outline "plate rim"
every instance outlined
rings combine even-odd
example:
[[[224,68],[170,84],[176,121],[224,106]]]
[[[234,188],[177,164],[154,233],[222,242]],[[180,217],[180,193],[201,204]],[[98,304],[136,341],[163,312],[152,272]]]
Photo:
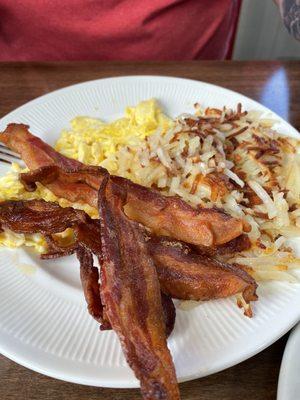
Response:
[[[242,102],[244,100],[252,102],[253,106],[275,115],[278,120],[288,125],[289,131],[299,135],[299,132],[288,122],[272,110],[255,100],[243,94],[215,84],[197,80],[173,76],[153,75],[124,75],[126,76],[109,77],[80,82],[60,88],[40,96],[31,100],[11,111],[0,119],[1,124],[13,117],[15,113],[25,112],[31,107],[42,103],[47,98],[50,100],[61,93],[71,92],[82,87],[92,86],[99,83],[112,81],[137,80],[147,81],[156,80],[178,80],[183,83],[204,85],[208,89],[225,91],[229,95],[239,96]],[[100,375],[97,381],[88,381],[84,382],[76,377],[73,380],[71,376],[56,375],[54,371],[46,371],[31,363],[16,354],[12,355],[10,351],[5,351],[5,347],[0,341],[0,352],[6,357],[21,365],[39,373],[58,379],[70,382],[94,386],[121,388],[135,388],[139,387],[134,379],[124,384],[119,385],[115,382],[106,384],[107,380],[101,381]],[[267,341],[260,346],[256,347],[252,352],[246,351],[239,357],[222,364],[222,366],[211,368],[204,372],[191,374],[178,381],[183,382],[207,376],[231,367],[240,363],[257,354],[275,342],[293,327],[300,319],[300,309],[298,315],[292,320],[282,329],[279,332],[271,341]]]
[[[63,381],[88,386],[108,388],[126,389],[136,389],[140,387],[135,378],[134,380],[129,381],[125,379],[123,383],[117,383],[118,381],[101,380],[100,376],[96,380],[85,378],[85,379],[73,377],[67,373],[55,373],[55,370],[48,369],[46,370],[38,366],[38,363],[34,364],[30,364],[26,359],[16,354],[14,355],[3,350],[0,341],[0,353],[7,358],[28,369],[46,376]],[[258,354],[273,344],[282,337],[294,327],[299,328],[300,324],[298,325],[300,318],[300,312],[299,316],[294,319],[288,326],[281,330],[279,334],[270,341],[265,342],[264,344],[256,348],[251,352],[246,352],[241,354],[240,358],[228,361],[227,363],[223,363],[222,367],[216,367],[208,369],[206,372],[199,374],[199,372],[178,379],[178,383],[182,383],[206,377],[233,367],[249,359]],[[276,400],[286,400],[280,398]]]
[[[291,396],[286,397],[287,393],[286,379],[285,378],[289,371],[291,367],[290,363],[291,359],[294,360],[297,356],[293,354],[296,339],[300,345],[300,343],[300,323],[298,323],[293,329],[290,334],[287,341],[283,354],[281,362],[278,381],[277,394],[277,400],[290,400]],[[299,345],[299,351],[300,347]]]

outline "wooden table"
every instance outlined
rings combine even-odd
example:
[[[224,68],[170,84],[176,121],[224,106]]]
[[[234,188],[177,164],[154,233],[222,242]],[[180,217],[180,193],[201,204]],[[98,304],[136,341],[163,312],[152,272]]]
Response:
[[[59,88],[79,82],[106,77],[137,74],[168,75],[205,81],[226,87],[244,94],[264,104],[291,122],[300,131],[300,62],[201,62],[125,63],[117,62],[103,63],[99,62],[61,63],[0,63],[0,115],[2,116],[31,99]],[[287,336],[285,336],[260,354],[232,368],[205,378],[181,384],[182,400],[276,400],[277,383],[280,364]],[[18,365],[0,355],[0,399],[7,400],[21,399],[26,400],[92,400],[97,399],[106,400],[133,400],[141,398],[138,390],[122,390],[94,388],[63,382],[38,374]]]

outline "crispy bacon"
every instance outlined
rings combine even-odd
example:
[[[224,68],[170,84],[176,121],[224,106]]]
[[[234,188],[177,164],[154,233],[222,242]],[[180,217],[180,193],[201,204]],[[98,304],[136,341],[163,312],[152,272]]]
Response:
[[[126,201],[126,189],[113,183],[107,176],[103,182],[99,191],[99,210],[101,225],[102,254],[101,261],[101,298],[108,318],[113,328],[118,335],[122,345],[127,361],[134,371],[141,384],[141,391],[144,398],[150,400],[157,399],[176,400],[180,398],[174,367],[167,345],[159,283],[154,265],[149,255],[142,233],[138,224],[129,220],[123,212],[123,206]]]
[[[256,284],[252,278],[240,268],[219,262],[211,257],[195,253],[193,249],[186,244],[167,237],[156,237],[147,235],[147,246],[153,258],[159,276],[159,280],[163,291],[171,297],[183,299],[208,300],[214,298],[226,297],[244,290],[248,284],[252,284],[255,292]],[[11,201],[0,203],[0,222],[3,228],[8,228],[19,233],[34,233],[39,232],[45,235],[49,248],[49,252],[42,255],[42,258],[54,258],[71,254],[76,251],[78,258],[83,254],[87,257],[83,251],[82,247],[101,258],[102,251],[100,237],[101,233],[99,221],[90,219],[84,212],[68,208],[62,208],[54,203],[49,203],[42,200],[33,200],[29,201]],[[53,234],[63,231],[71,226],[74,230],[75,242],[65,248],[54,238]],[[170,328],[176,318],[172,316],[172,306],[164,299],[166,325]],[[219,279],[212,279],[213,275]],[[78,243],[80,248],[78,253]],[[91,276],[95,276],[94,272]]]
[[[177,197],[166,197],[154,190],[140,186],[126,179],[118,177],[111,177],[114,182],[126,188],[128,195],[125,211],[130,218],[147,226],[157,234],[168,235],[180,240],[197,245],[211,246],[225,243],[239,236],[243,231],[243,222],[239,219],[234,218],[219,209],[195,209]],[[12,149],[20,154],[25,162],[31,169],[48,167],[23,176],[22,179],[29,189],[33,189],[32,183],[38,181],[44,184],[59,197],[64,197],[73,202],[82,201],[95,207],[97,202],[97,191],[106,172],[103,168],[85,166],[77,161],[69,159],[56,152],[49,146],[29,132],[27,125],[15,124],[10,124],[0,136],[0,140]],[[59,167],[53,169],[49,166]]]
[[[55,258],[71,254],[76,251],[81,265],[81,279],[83,288],[89,311],[95,319],[102,322],[105,327],[105,321],[103,317],[99,291],[95,294],[98,287],[98,272],[97,268],[93,267],[91,252],[86,248],[91,248],[97,254],[99,254],[100,244],[97,245],[97,239],[92,236],[95,234],[99,234],[98,241],[100,241],[100,228],[99,221],[93,221],[82,211],[76,210],[72,208],[61,208],[58,204],[47,202],[43,200],[31,200],[27,201],[8,201],[0,203],[0,227],[9,229],[15,232],[27,234],[40,233],[44,234],[48,243],[49,252],[40,256],[43,258]],[[60,245],[51,235],[59,233],[71,227],[76,231],[77,241],[65,248]],[[78,247],[78,240],[82,243]]]
[[[97,256],[101,256],[101,251],[100,228],[100,224],[99,220],[93,220],[89,219],[86,223],[81,223],[74,227],[74,232],[76,240],[82,246],[83,246]]]
[[[98,200],[97,193],[103,178],[103,174],[107,171],[99,167],[90,167],[81,165],[85,168],[83,169],[73,169],[66,172],[56,165],[47,165],[26,173],[20,174],[20,180],[26,189],[31,192],[36,190],[36,182],[40,182],[49,189],[57,196],[61,198],[65,198],[72,202],[82,202],[91,205],[92,207],[97,208]]]
[[[113,181],[126,186],[128,191],[128,201],[125,207],[126,214],[132,219],[139,222],[148,227],[157,235],[166,235],[185,242],[197,245],[210,246],[222,244],[227,242],[240,235],[243,231],[243,222],[228,215],[222,210],[214,208],[201,208],[195,209],[182,200],[178,197],[171,197],[163,196],[158,192],[136,184],[128,180],[118,177],[114,177]]]
[[[161,299],[163,310],[163,317],[165,325],[166,332],[166,336],[169,337],[173,330],[175,325],[176,315],[176,311],[172,298],[168,295],[162,292],[161,293]]]
[[[62,208],[57,203],[49,202],[42,200],[30,200],[26,201],[7,201],[0,203],[0,227],[9,229],[17,233],[29,234],[40,233],[44,235],[48,246],[49,252],[40,256],[44,259],[61,257],[72,254],[76,251],[78,242],[97,255],[101,254],[101,244],[98,238],[100,237],[100,225],[98,220],[93,220],[83,211],[74,209],[70,207]],[[68,228],[73,228],[75,235],[74,242],[64,247],[53,235],[64,231]]]
[[[251,249],[251,242],[247,234],[242,234],[236,238],[226,243],[216,246],[212,247],[200,246],[194,246],[195,252],[199,252],[200,254],[204,254],[209,256],[211,257],[229,255]]]
[[[47,253],[41,254],[41,258],[44,259],[53,259],[67,256],[72,254],[76,252],[77,246],[77,242],[69,244],[71,245],[64,246],[60,243],[51,235],[45,235],[45,237],[47,244],[48,249]]]
[[[79,236],[77,232],[76,237],[79,243],[76,247],[76,251],[77,257],[80,263],[80,275],[86,301],[88,305],[88,311],[97,321],[101,323],[100,328],[102,330],[106,330],[111,329],[111,326],[105,315],[101,301],[100,295],[99,276],[98,269],[94,267],[92,253],[96,255],[101,259],[101,246],[100,227],[97,220],[92,222],[97,222],[96,228],[95,226],[90,227],[84,224],[79,224]],[[174,304],[171,297],[166,294],[161,293],[162,298],[163,314],[166,330],[167,337],[171,334],[174,328],[176,316],[176,312]]]
[[[169,197],[163,196],[158,192],[142,186],[120,177],[112,176],[113,182],[127,189],[128,195],[125,210],[126,214],[132,219],[139,222],[153,230],[157,235],[168,235],[186,242],[206,246],[211,246],[225,243],[240,235],[243,230],[243,225],[242,221],[231,217],[222,210],[213,208],[209,209],[203,208],[195,209],[177,197]],[[66,172],[55,166],[49,166],[21,175],[21,181],[29,191],[35,190],[35,182],[39,182],[49,187],[57,196],[66,197],[72,201],[84,201],[95,207],[96,199],[96,191],[102,180],[105,172],[103,168],[92,167]],[[70,195],[67,186],[71,187]]]
[[[100,225],[99,220],[91,220],[84,212],[75,210],[71,208],[62,208],[56,203],[45,202],[44,200],[30,200],[28,201],[9,201],[0,203],[0,220],[3,228],[9,228],[15,232],[22,233],[43,233],[46,239],[48,247],[48,252],[41,255],[41,259],[51,259],[65,256],[76,253],[81,265],[80,272],[81,280],[89,312],[97,321],[101,322],[101,330],[107,329],[111,329],[110,324],[105,318],[101,304],[98,279],[99,280],[98,269],[93,266],[93,262],[92,253],[101,258],[101,248]],[[164,318],[168,335],[173,331],[175,320],[175,308],[171,298],[162,294]],[[53,234],[64,231],[68,227],[73,227],[75,235],[75,241],[67,246],[63,246],[60,242],[56,240]],[[43,223],[45,225],[40,230]]]
[[[205,255],[194,253],[189,246],[169,238],[156,237],[152,237],[147,240],[148,249],[154,260],[160,283],[162,290],[174,298],[186,300],[208,300],[228,297],[241,292],[246,302],[257,300],[256,291],[257,285],[254,279],[240,266],[233,264],[224,263]]]
[[[28,201],[8,201],[0,203],[0,226],[7,228],[18,233],[34,233],[38,232],[47,235],[58,233],[76,225],[81,222],[83,223],[88,221],[89,217],[82,211],[74,209],[70,207],[65,208],[61,208],[58,204],[47,202],[43,200],[30,200]]]
[[[86,301],[88,305],[88,311],[97,321],[101,323],[100,329],[103,330],[111,329],[111,325],[104,314],[100,296],[99,275],[98,270],[93,264],[93,260],[92,253],[101,258],[101,247],[100,226],[97,220],[92,222],[97,222],[97,224],[92,226],[92,228],[84,224],[79,224],[79,235],[77,232],[76,237],[79,243],[76,249],[77,257],[80,263],[80,275]],[[162,299],[163,313],[167,337],[171,334],[174,328],[176,316],[175,307],[171,297],[161,292]]]
[[[101,248],[100,235],[100,228],[99,221],[93,221],[82,211],[76,210],[72,208],[61,208],[58,204],[47,202],[43,200],[32,200],[28,201],[8,201],[0,203],[0,226],[4,228],[8,228],[18,233],[41,233],[45,235],[49,249],[48,253],[42,254],[41,258],[55,258],[74,253],[76,251],[80,264],[80,275],[84,293],[88,306],[88,310],[93,317],[102,324],[102,329],[109,329],[110,325],[104,316],[99,290],[99,278],[98,269],[93,266],[93,257],[90,249],[92,249],[96,255],[100,255]],[[66,248],[62,247],[53,237],[53,234],[61,232],[70,227],[76,229],[76,242]]]
[[[100,294],[99,275],[98,268],[94,267],[93,261],[93,257],[92,253],[83,246],[79,245],[76,253],[78,259],[80,263],[80,276],[85,298],[88,306],[88,310],[91,315],[95,319],[102,324],[103,322],[103,306],[101,302]],[[109,322],[107,321],[108,325],[110,326]]]
[[[54,150],[51,146],[44,142],[39,138],[33,135],[29,131],[29,126],[24,124],[18,124],[12,123],[7,126],[4,132],[1,133],[0,140],[3,143],[8,147],[21,155],[29,169],[36,169],[40,167],[54,164],[64,169],[70,169],[79,168],[83,165],[75,160],[65,157]]]

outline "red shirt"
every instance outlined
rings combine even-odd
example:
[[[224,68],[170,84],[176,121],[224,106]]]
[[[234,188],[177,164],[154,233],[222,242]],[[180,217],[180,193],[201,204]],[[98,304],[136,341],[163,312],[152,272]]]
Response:
[[[0,0],[0,60],[179,60],[202,59],[223,59],[229,56],[237,20],[240,0]]]

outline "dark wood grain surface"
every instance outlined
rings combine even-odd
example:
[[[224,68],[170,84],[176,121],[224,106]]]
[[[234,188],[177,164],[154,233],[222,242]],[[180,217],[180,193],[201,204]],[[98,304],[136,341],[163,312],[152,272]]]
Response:
[[[123,63],[119,62],[107,63],[96,62],[64,63],[0,63],[0,117],[4,115],[15,108],[36,97],[56,89],[76,83],[106,77],[139,74],[176,76],[205,81],[226,87],[246,95],[264,104],[286,119],[299,130],[300,126],[300,62],[203,62]],[[236,366],[214,375],[180,385],[183,400],[276,400],[277,383],[281,360],[287,338],[287,335],[261,353]],[[140,399],[139,390],[122,390],[97,388],[77,385],[60,381],[38,374],[18,365],[0,355],[0,400],[28,400],[131,400]]]

